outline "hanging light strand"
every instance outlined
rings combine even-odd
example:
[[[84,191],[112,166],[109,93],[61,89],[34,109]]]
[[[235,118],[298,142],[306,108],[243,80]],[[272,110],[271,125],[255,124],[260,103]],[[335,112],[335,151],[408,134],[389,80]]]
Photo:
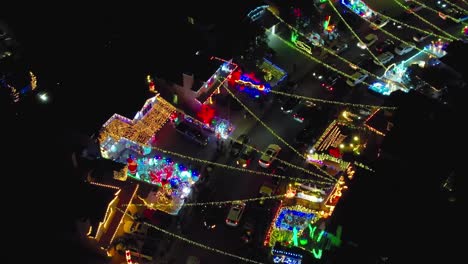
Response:
[[[388,36],[389,36],[394,39],[398,40],[403,43],[414,48],[415,49],[421,52],[423,52],[430,56],[432,56],[434,55],[430,52],[424,49],[422,49],[416,46],[414,43],[406,41],[387,31],[381,27],[378,27],[379,30]],[[373,25],[376,25],[373,22],[363,17],[359,16],[361,18],[369,23]]]
[[[289,42],[284,39],[280,36],[275,34],[274,36],[276,37],[288,46],[302,54],[313,61],[322,65],[328,69],[333,71],[349,79],[353,80],[357,80],[358,79],[354,77],[340,70],[339,70],[332,66],[326,63],[321,60],[314,57],[302,50],[298,48]],[[364,81],[360,82],[365,85],[370,86],[370,84]],[[269,28],[266,31],[270,32]]]
[[[300,182],[316,182],[325,183],[325,182],[318,181],[316,180],[297,178],[293,177],[289,177],[281,175],[274,174],[258,171],[247,169],[232,166],[206,160],[196,158],[188,156],[175,152],[163,149],[153,146],[152,149],[156,150],[163,153],[189,160],[196,162],[203,163],[215,166],[239,171],[243,172],[248,173],[273,177],[284,179],[289,179],[294,180]],[[317,176],[322,176],[311,172],[308,173]],[[326,183],[327,184],[332,184],[330,183]]]
[[[430,22],[421,16],[419,15],[415,12],[412,12],[410,13],[417,17],[422,21],[429,25],[435,29],[439,30],[438,31],[443,33],[447,36],[455,40],[459,39],[458,38],[448,33],[439,27]],[[397,0],[393,0],[393,1],[406,10],[410,9],[406,6],[399,1]]]
[[[439,15],[439,13],[443,13],[446,17],[451,19],[453,21],[457,23],[460,23],[459,19],[455,18],[454,17],[444,13],[444,12],[439,11],[427,5],[416,0],[413,0],[411,1],[419,5],[423,6],[423,8],[425,8]],[[413,13],[415,13],[414,11]]]
[[[257,116],[244,104],[243,104],[241,100],[236,97],[229,88],[225,88],[226,91],[248,112],[260,123],[274,136],[293,151],[299,156],[303,158],[305,160],[307,160],[307,157],[299,152],[282,138],[275,132]],[[330,177],[332,177],[327,172],[322,169],[317,165],[313,163],[312,163],[317,169],[326,175]]]
[[[281,194],[283,195],[267,196],[254,198],[240,199],[236,200],[220,201],[209,202],[193,203],[187,203],[182,206],[188,207],[207,206],[218,206],[231,204],[236,203],[240,203],[253,202],[260,201],[277,199],[281,199],[287,196],[286,194]]]
[[[348,23],[346,21],[339,12],[334,5],[331,0],[327,0],[330,5],[336,14],[339,16],[341,20],[360,43],[364,43],[361,39]],[[375,55],[369,48],[366,44],[366,49],[370,55],[374,58],[374,60],[378,62],[380,66],[384,69],[386,69],[386,67]]]
[[[444,0],[452,6],[459,10],[460,11],[466,14],[468,14],[468,10],[467,10],[452,2],[447,0]],[[462,1],[466,4],[468,4],[465,1],[465,0]]]
[[[269,9],[268,9],[272,15],[276,17],[279,21],[285,25],[291,30],[298,33],[300,35],[305,38],[307,38],[303,33],[289,24],[271,10]],[[350,65],[350,64],[354,64],[354,63],[339,55],[331,49],[328,48],[320,44],[319,48],[334,56]],[[393,82],[391,83],[395,82],[383,76],[379,76],[367,70],[356,65],[357,69],[377,79],[384,79],[388,82]]]
[[[331,176],[325,177],[317,173],[315,173],[302,167],[296,165],[281,159],[277,158],[274,159],[278,161],[280,161],[279,162],[292,168],[300,170],[311,175],[313,175],[319,178],[326,179],[324,180],[335,182],[338,180],[336,179]],[[233,138],[234,137],[228,137],[232,140],[237,143],[242,144],[250,148],[263,155],[263,154],[267,154],[265,152],[258,149],[253,146],[246,144],[238,140]],[[329,182],[327,182],[325,183],[329,184]],[[323,183],[325,182],[321,182],[319,183]]]
[[[142,224],[152,228],[167,235],[197,247],[217,253],[223,255],[237,259],[245,262],[257,264],[265,264],[261,262],[260,262],[240,256],[224,251],[202,244],[181,236],[173,233],[161,228],[154,225],[146,222],[142,222]],[[119,208],[116,208],[116,209],[132,219],[135,219],[132,215],[126,212],[125,212]]]
[[[446,41],[453,41],[454,39],[450,37],[440,35],[433,32],[416,27],[398,20],[383,14],[376,11],[372,11],[375,13],[380,16],[389,20],[395,23],[401,24],[402,25],[406,27],[420,32],[423,33],[442,39]]]
[[[301,95],[286,93],[279,91],[271,90],[270,92],[272,93],[290,97],[318,102],[327,104],[331,104],[345,106],[351,107],[368,108],[368,109],[379,108],[390,110],[394,110],[398,108],[397,107],[389,106],[381,106],[373,105],[359,104],[349,103],[345,102],[331,101],[323,99],[309,97]]]

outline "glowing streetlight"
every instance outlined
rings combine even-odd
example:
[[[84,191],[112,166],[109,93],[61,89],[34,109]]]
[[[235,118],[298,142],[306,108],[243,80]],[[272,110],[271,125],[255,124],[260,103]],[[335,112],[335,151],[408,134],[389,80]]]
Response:
[[[44,92],[44,93],[39,94],[38,96],[41,101],[45,103],[46,102],[50,99],[49,98],[47,94],[47,93]]]

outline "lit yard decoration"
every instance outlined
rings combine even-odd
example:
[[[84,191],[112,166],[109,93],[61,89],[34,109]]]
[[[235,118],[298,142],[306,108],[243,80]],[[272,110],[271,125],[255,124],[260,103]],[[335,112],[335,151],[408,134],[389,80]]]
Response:
[[[240,91],[244,92],[255,98],[259,98],[259,97],[268,93],[271,91],[271,87],[269,83],[263,83],[257,78],[253,72],[249,73],[241,73],[240,71],[236,71],[231,75],[230,82],[232,84]]]
[[[341,226],[338,227],[336,235],[329,233],[322,229],[320,229],[315,225],[310,224],[300,233],[295,231],[293,238],[293,245],[308,251],[312,253],[313,257],[316,259],[321,259],[323,255],[324,251],[328,251],[332,249],[332,247],[339,247],[341,244]]]
[[[176,110],[174,106],[156,94],[157,95],[147,100],[141,110],[137,112],[133,120],[115,113],[103,126],[100,132],[99,139],[101,154],[103,158],[124,162],[124,160],[119,160],[124,150],[129,149],[139,154],[148,154],[149,147],[155,138],[155,133],[162,128]]]
[[[363,1],[359,0],[341,0],[341,4],[342,4],[355,13],[362,17],[367,18],[371,17],[374,13]]]
[[[315,214],[312,210],[300,205],[296,205],[288,207],[280,207],[275,218],[272,223],[265,239],[264,244],[265,245],[273,246],[277,242],[289,244],[293,237],[293,233],[297,231],[297,230],[301,231],[306,228],[308,224],[313,223],[318,219]]]
[[[278,66],[274,64],[270,61],[269,60],[264,58],[263,63],[258,67],[262,70],[261,71],[265,73],[265,75],[264,79],[269,83],[271,87],[273,87],[282,82],[287,76],[287,72],[282,69]]]
[[[271,252],[273,256],[273,263],[277,263],[294,264],[301,264],[302,262],[303,255],[294,253],[284,250],[280,250],[273,248]]]
[[[128,177],[160,187],[153,197],[145,200],[147,206],[151,208],[160,210],[170,214],[176,215],[184,204],[184,199],[190,194],[192,185],[199,180],[200,175],[197,171],[191,170],[183,165],[175,162],[166,157],[156,156],[154,157],[141,157],[136,159],[132,157],[128,158],[127,173]]]

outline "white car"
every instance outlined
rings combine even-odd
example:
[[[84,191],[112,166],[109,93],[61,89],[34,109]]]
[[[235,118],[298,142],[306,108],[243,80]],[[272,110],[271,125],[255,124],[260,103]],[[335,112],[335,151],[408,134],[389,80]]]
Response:
[[[230,226],[238,226],[240,220],[243,214],[246,204],[243,202],[234,202],[232,204],[226,219],[226,224]]]
[[[393,53],[392,53],[388,51],[383,53],[378,56],[377,57],[378,61],[376,60],[374,60],[374,62],[376,65],[380,65],[380,63],[385,65],[386,64],[391,61],[394,57]]]
[[[411,42],[407,42],[409,43],[402,43],[396,47],[395,46],[394,52],[399,55],[403,55],[408,53],[408,52],[412,51],[415,46],[415,44]]]
[[[353,87],[360,83],[361,83],[366,79],[368,78],[368,74],[360,71],[358,71],[351,75],[351,77],[346,82],[348,85]]]
[[[426,32],[420,32],[416,33],[413,37],[413,40],[417,42],[422,42],[431,36],[432,36],[433,31],[431,30],[426,30]]]
[[[357,46],[362,49],[365,49],[373,45],[378,40],[378,36],[374,34],[368,34],[363,40],[363,42],[358,42]]]
[[[281,147],[278,145],[274,144],[270,144],[262,155],[259,160],[259,165],[264,168],[268,168],[271,164],[273,161],[278,155],[281,150]]]
[[[382,16],[378,16],[373,20],[371,20],[372,23],[370,25],[371,29],[376,30],[377,30],[385,26],[390,20],[388,18],[380,17]]]

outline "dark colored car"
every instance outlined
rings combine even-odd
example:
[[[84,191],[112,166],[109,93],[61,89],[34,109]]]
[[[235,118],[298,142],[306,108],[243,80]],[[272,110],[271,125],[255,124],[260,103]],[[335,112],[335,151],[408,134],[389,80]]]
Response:
[[[310,107],[306,105],[302,104],[300,104],[295,110],[293,116],[293,118],[297,121],[301,123],[303,123],[307,120],[309,120],[316,116],[318,109],[315,107]]]
[[[374,68],[375,68],[375,64],[373,63],[373,59],[367,56],[363,56],[356,62],[358,63],[352,63],[349,65],[352,69],[356,70],[360,69],[364,69],[368,71],[369,71]]]
[[[316,130],[314,126],[307,126],[298,133],[295,138],[295,142],[304,146],[310,146],[314,144],[315,142]]]
[[[200,129],[197,128],[185,122],[181,122],[175,125],[175,130],[187,138],[193,141],[202,146],[206,146],[208,143],[208,137],[203,134]]]
[[[335,86],[341,79],[341,75],[335,72],[331,72],[328,76],[325,77],[321,83],[321,86],[325,88],[325,89],[329,91],[333,91],[335,90]]]
[[[249,243],[252,241],[254,232],[255,232],[255,226],[256,222],[255,222],[254,218],[248,218],[244,223],[242,230],[242,234],[241,239],[244,243]]]
[[[376,44],[375,49],[379,54],[389,51],[393,52],[394,46],[395,48],[395,43],[391,39],[387,39],[384,41]]]
[[[285,101],[285,103],[281,106],[281,110],[285,113],[291,113],[293,110],[297,105],[300,101],[300,100],[294,97],[290,97],[289,99]]]
[[[213,229],[217,226],[218,222],[218,218],[214,212],[212,211],[207,211],[204,216],[203,223],[204,228],[209,229]]]
[[[250,140],[250,139],[247,135],[243,134],[239,136],[236,141],[234,141],[231,147],[230,153],[235,156],[239,155],[243,149],[244,148],[244,144],[248,144]]]
[[[312,71],[312,75],[318,80],[321,80],[326,76],[333,72],[332,70],[323,65],[319,65]],[[336,65],[334,64],[330,65],[335,68],[336,68]]]

